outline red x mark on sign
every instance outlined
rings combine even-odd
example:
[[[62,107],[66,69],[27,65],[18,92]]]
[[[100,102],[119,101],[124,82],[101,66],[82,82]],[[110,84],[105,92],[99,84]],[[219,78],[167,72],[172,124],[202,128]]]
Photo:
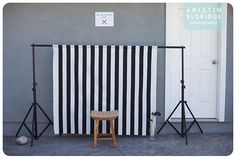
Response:
[[[102,24],[107,24],[107,20],[102,19]]]

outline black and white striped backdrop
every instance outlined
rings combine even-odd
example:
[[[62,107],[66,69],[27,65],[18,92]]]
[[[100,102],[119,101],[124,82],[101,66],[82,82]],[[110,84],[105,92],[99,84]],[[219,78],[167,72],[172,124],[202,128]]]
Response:
[[[116,133],[120,135],[147,135],[149,132],[149,120],[152,112],[156,111],[156,106],[157,60],[157,46],[128,46],[88,45],[53,45],[53,102],[54,134],[92,134],[94,130],[94,122],[90,116],[92,110],[106,111],[113,110],[118,110],[120,116],[115,120]],[[99,130],[102,133],[110,133],[109,123],[103,121]]]

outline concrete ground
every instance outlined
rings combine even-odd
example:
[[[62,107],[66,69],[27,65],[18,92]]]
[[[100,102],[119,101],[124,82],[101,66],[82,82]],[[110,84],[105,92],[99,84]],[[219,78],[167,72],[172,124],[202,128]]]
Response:
[[[16,137],[3,137],[3,150],[6,155],[13,156],[19,156],[24,155],[31,156],[40,156],[44,155],[51,156],[66,156],[70,155],[75,156],[130,156],[175,156],[179,155],[198,156],[206,155],[215,156],[222,156],[231,154],[233,147],[233,133],[221,133],[201,134],[188,134],[188,145],[185,145],[185,140],[177,135],[175,134],[165,134],[159,135],[154,142],[149,141],[149,137],[131,136],[117,136],[118,144],[118,148],[111,148],[111,141],[99,141],[96,149],[92,148],[92,136],[84,136],[80,135],[72,136],[41,136],[38,140],[34,141],[34,146],[30,148],[30,143],[23,145],[17,145],[15,142]]]

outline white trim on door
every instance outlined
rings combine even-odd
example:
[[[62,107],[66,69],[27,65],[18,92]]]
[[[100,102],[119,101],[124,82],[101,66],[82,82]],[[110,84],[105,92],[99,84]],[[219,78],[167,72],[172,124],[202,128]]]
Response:
[[[218,66],[219,66],[218,70],[217,93],[217,110],[216,119],[220,122],[224,122],[225,120],[225,98],[226,78],[226,53],[227,47],[226,43],[227,39],[227,19],[226,17],[225,26],[220,30],[219,31],[219,47],[218,62],[219,62]],[[169,97],[171,93],[170,86],[167,84],[170,83],[171,77],[170,71],[171,57],[170,53],[167,49],[166,52],[166,58],[165,81],[166,79],[165,86],[165,121],[167,118],[172,110],[171,110]],[[166,7],[166,45],[176,45],[171,43],[168,39],[171,39],[172,36],[173,26],[169,24],[173,19],[171,18],[175,17],[173,12],[171,12],[171,6],[173,6],[173,4],[168,4],[167,2]],[[227,13],[227,4],[224,5],[225,9],[225,13]],[[204,119],[200,121],[209,121]],[[178,103],[178,101],[176,101],[176,106]],[[180,90],[180,86],[179,84],[179,88]]]
[[[218,76],[218,80],[217,89],[218,87],[217,93],[218,91],[217,100],[217,115],[219,122],[224,122],[225,120],[225,97],[226,79],[226,63],[227,45],[227,17],[225,20],[225,25],[219,32],[219,49],[220,51],[218,59],[219,63]],[[224,4],[225,10],[226,15],[227,13],[227,4]]]

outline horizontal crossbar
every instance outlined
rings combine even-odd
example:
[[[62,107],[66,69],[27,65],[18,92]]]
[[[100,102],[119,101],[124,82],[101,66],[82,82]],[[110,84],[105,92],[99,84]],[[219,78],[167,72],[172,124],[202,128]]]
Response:
[[[177,49],[181,49],[186,47],[184,46],[158,46],[158,48],[164,48]],[[35,47],[51,47],[54,45],[48,44],[33,44],[30,46]]]

